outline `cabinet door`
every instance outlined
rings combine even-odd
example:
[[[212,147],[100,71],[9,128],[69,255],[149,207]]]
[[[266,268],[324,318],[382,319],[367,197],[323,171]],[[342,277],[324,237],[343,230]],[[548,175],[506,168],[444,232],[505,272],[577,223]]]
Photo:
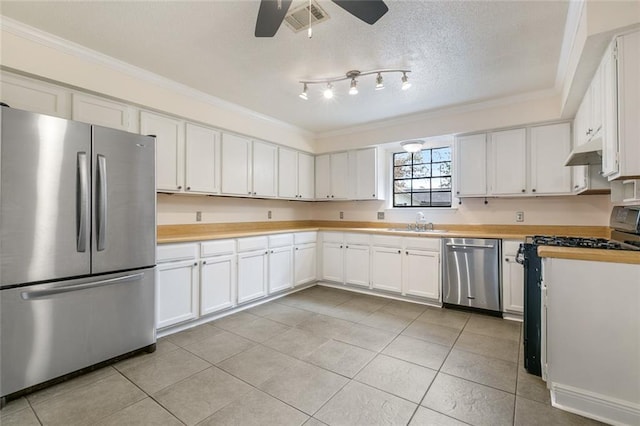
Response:
[[[278,148],[274,145],[258,141],[254,141],[252,155],[252,179],[253,195],[263,197],[275,197],[277,194],[277,164]]]
[[[331,188],[330,199],[347,199],[349,196],[349,185],[351,184],[349,178],[349,168],[348,153],[344,152],[340,153],[331,154],[331,173]]]
[[[300,152],[298,154],[298,198],[309,200],[314,198],[315,190],[314,191],[315,177],[315,163],[314,156]]]
[[[440,296],[440,253],[420,250],[405,250],[403,262],[403,289],[405,294],[410,295],[430,298],[431,299],[438,300]]]
[[[490,134],[491,146],[491,152],[493,163],[491,169],[492,173],[492,187],[490,192],[495,195],[521,195],[525,193],[527,188],[526,179],[527,166],[526,143],[526,128],[495,132]]]
[[[184,136],[183,122],[172,118],[162,116],[144,111],[140,112],[140,133],[146,135],[156,135],[156,186],[159,191],[177,192],[183,190],[184,163],[183,134]]]
[[[601,131],[603,114],[602,103],[602,69],[600,66],[596,72],[589,87],[591,108],[590,120],[589,124],[590,136],[592,137],[596,135]]]
[[[575,115],[573,130],[573,146],[578,147],[586,143],[588,139],[588,135],[586,135],[586,131],[582,131],[586,126],[586,122],[588,114],[588,106],[586,102],[587,98],[586,95]],[[588,166],[573,166],[571,167],[573,182],[573,192],[579,193],[587,188],[588,182]]]
[[[513,312],[522,313],[523,311],[524,297],[524,270],[522,266],[515,261],[515,256],[509,255],[504,255],[503,270],[503,310],[506,312]]]
[[[190,192],[210,194],[214,194],[219,192],[219,166],[220,162],[219,153],[219,133],[211,129],[187,123],[186,125],[185,154],[186,159],[185,168],[185,191]]]
[[[601,64],[602,72],[602,100],[603,104],[602,109],[603,127],[601,132],[603,140],[602,173],[605,177],[610,176],[618,172],[618,166],[619,144],[617,128],[618,124],[617,103],[617,90],[616,61],[614,55],[613,47],[610,47],[605,55]]]
[[[355,179],[355,198],[359,200],[374,199],[379,198],[378,189],[377,153],[376,148],[368,148],[370,149],[356,150],[355,153],[355,170],[356,174]]]
[[[243,303],[266,296],[267,290],[267,281],[268,277],[267,270],[267,257],[268,253],[265,249],[256,251],[238,254],[238,304]]]
[[[322,255],[323,259],[322,266],[322,279],[335,282],[343,283],[344,272],[343,271],[343,244],[324,242],[322,249],[323,250]]]
[[[125,104],[96,97],[83,94],[74,93],[72,96],[72,119],[78,121],[128,131],[137,130],[132,128],[133,122],[133,112],[132,108]]]
[[[372,275],[371,279],[373,288],[400,293],[402,290],[402,252],[400,248],[372,247],[371,265]]]
[[[344,252],[344,277],[346,283],[365,287],[369,288],[370,284],[369,283],[370,259],[369,246],[359,245],[346,245]]]
[[[559,124],[531,127],[530,132],[531,172],[531,183],[530,191],[535,194],[564,194],[571,193],[571,171],[569,167],[565,167],[564,163],[570,152],[570,123],[561,123]]]
[[[0,100],[13,108],[65,118],[70,118],[70,108],[69,99],[70,95],[67,89],[38,81],[18,76],[2,73],[0,84]]]
[[[473,135],[457,137],[455,142],[456,154],[455,152],[456,164],[455,170],[456,180],[456,195],[461,197],[470,196],[483,196],[487,195],[486,165],[486,134],[479,134]]]
[[[270,249],[269,252],[269,281],[268,279],[269,294],[291,288],[293,287],[293,248],[292,246]]]
[[[198,269],[195,260],[174,262],[160,264],[157,266],[156,297],[156,327],[159,329],[173,325],[182,322],[194,319],[198,317]]]
[[[200,294],[200,309],[201,315],[209,314],[235,305],[235,290],[236,280],[235,255],[210,257],[202,260],[200,278],[201,285]]]
[[[297,151],[280,147],[278,150],[278,197],[293,199],[298,198],[298,155]]]
[[[315,199],[329,199],[331,196],[331,158],[329,154],[315,156]]]
[[[304,284],[315,281],[317,275],[316,264],[317,252],[315,243],[308,244],[295,245],[294,256],[294,266],[295,270],[294,277],[295,286]]]
[[[252,190],[250,184],[250,169],[251,141],[245,138],[229,134],[223,134],[221,139],[221,193],[232,195],[248,196],[252,195]]]

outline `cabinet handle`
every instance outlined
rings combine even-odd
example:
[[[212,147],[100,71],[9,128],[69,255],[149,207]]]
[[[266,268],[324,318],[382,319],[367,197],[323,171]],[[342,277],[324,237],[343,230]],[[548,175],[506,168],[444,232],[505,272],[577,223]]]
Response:
[[[296,246],[295,250],[299,250],[298,246],[297,248]]]
[[[509,258],[505,258],[505,262],[509,262],[510,261]]]
[[[331,195],[331,198],[334,198],[334,195]]]
[[[350,247],[348,245],[344,247],[348,249]]]
[[[202,261],[202,264],[205,265],[206,265],[206,261]]]
[[[177,189],[180,190],[182,189],[182,186],[177,186]]]
[[[272,255],[274,252],[274,250],[271,250]]]
[[[375,198],[375,194],[371,194],[373,195],[371,196]]]
[[[527,191],[524,189],[522,189],[521,192],[524,193]]]
[[[574,185],[574,189],[580,188],[579,187],[579,185]]]
[[[341,250],[343,247],[341,244],[340,246]]]
[[[460,194],[460,191],[456,191],[456,194]]]
[[[330,198],[329,194],[328,196],[327,194],[326,198]]]
[[[536,189],[532,189],[532,192],[536,192]]]
[[[398,254],[401,254],[401,250],[398,250]]]
[[[187,191],[191,190],[191,188],[192,187],[188,186],[186,188]]]
[[[197,261],[196,263],[195,261],[193,264],[194,267],[198,265]]]
[[[250,195],[253,193],[250,191],[247,193]]]
[[[408,251],[404,252],[407,254],[405,255],[409,255],[409,252]]]
[[[253,192],[253,195],[256,195],[256,192]]]

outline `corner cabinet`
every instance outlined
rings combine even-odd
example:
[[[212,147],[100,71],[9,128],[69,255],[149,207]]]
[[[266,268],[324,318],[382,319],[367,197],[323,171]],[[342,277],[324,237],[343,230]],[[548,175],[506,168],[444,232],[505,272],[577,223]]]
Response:
[[[316,281],[317,277],[317,232],[303,232],[294,234],[294,286],[298,286]]]

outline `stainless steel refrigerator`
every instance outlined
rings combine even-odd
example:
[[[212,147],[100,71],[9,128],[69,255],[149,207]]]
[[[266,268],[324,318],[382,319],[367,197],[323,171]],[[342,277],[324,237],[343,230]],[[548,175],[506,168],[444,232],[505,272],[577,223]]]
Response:
[[[9,108],[3,106],[1,110],[0,174],[0,394],[3,402],[52,380],[141,349],[155,350],[154,296],[156,227],[155,174],[155,138]]]

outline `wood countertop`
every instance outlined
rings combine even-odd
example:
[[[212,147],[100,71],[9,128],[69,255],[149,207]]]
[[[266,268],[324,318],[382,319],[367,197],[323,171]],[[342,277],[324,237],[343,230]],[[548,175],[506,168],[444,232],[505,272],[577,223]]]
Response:
[[[456,237],[479,238],[495,238],[521,240],[530,235],[555,235],[609,238],[610,231],[608,227],[598,226],[547,226],[525,225],[445,225],[437,224],[435,231],[419,232],[404,230],[408,224],[401,223],[327,221],[279,221],[273,222],[231,223],[168,225],[160,225],[157,229],[157,244],[204,241],[209,240],[235,238],[293,232],[318,231],[350,232],[430,238]]]
[[[554,258],[591,261],[619,263],[636,264],[640,264],[640,251],[616,250],[590,249],[582,248],[547,246],[538,246],[538,252],[539,256],[545,258]]]

